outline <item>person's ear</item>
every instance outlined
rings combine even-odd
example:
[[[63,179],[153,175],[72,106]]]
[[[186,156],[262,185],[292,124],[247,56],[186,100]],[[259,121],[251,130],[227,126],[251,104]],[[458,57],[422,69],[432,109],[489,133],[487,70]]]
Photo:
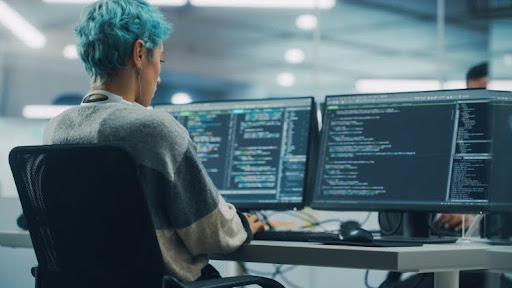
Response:
[[[144,56],[143,49],[144,51],[144,43],[143,41],[139,39],[140,40],[135,41],[133,48],[133,52],[132,59],[134,66],[135,69],[139,69],[142,67]]]

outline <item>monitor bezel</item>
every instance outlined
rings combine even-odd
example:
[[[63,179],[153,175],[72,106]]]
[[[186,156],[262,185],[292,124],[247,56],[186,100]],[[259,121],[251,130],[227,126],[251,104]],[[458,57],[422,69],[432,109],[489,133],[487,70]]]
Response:
[[[255,203],[247,202],[229,202],[232,204],[238,209],[243,211],[260,210],[274,210],[278,211],[295,210],[302,210],[306,205],[308,198],[308,193],[313,193],[313,191],[308,191],[307,187],[308,183],[307,181],[308,177],[312,172],[310,168],[310,159],[312,140],[314,125],[313,121],[317,121],[315,97],[310,96],[306,96],[302,97],[270,98],[237,99],[227,99],[217,100],[199,101],[188,103],[183,105],[177,104],[168,104],[160,103],[153,106],[156,110],[165,109],[162,107],[179,106],[199,104],[219,103],[242,102],[280,101],[307,99],[311,100],[310,107],[310,113],[308,137],[307,152],[305,167],[306,167],[304,177],[302,198],[300,202],[277,202],[261,203],[253,202]]]
[[[315,188],[312,195],[311,208],[318,210],[339,211],[372,211],[395,212],[408,212],[412,211],[425,212],[438,212],[461,213],[487,213],[493,211],[503,211],[506,207],[496,207],[489,198],[485,204],[479,205],[437,203],[420,203],[416,204],[404,202],[385,203],[368,201],[366,202],[353,201],[339,202],[328,202],[322,201],[317,197],[320,188],[319,184],[321,180],[321,176],[318,170],[315,179]],[[319,149],[324,146],[325,139],[325,127],[327,103],[329,98],[342,97],[372,96],[383,95],[407,95],[419,93],[436,93],[465,92],[476,93],[483,92],[486,94],[496,92],[508,92],[506,91],[497,91],[482,89],[451,89],[449,90],[423,91],[406,92],[355,94],[350,94],[328,95],[325,97],[324,106],[322,110],[322,128]],[[325,154],[319,153],[317,166],[320,165]]]

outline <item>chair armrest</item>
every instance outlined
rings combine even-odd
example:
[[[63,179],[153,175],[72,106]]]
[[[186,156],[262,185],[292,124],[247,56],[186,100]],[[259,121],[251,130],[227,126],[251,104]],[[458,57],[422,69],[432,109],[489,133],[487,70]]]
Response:
[[[260,286],[263,288],[285,288],[280,283],[272,279],[263,277],[255,276],[250,276],[241,276],[221,278],[217,279],[205,280],[183,283],[171,276],[164,276],[163,279],[162,288],[230,288],[235,287],[255,284]]]

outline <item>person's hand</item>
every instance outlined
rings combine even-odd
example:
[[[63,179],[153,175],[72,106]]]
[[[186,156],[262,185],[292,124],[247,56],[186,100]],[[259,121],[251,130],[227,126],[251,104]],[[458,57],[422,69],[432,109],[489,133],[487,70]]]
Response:
[[[244,215],[247,219],[250,226],[250,228],[253,234],[260,232],[265,230],[265,226],[263,222],[258,219],[260,218],[256,215],[251,214],[247,213],[243,213]]]
[[[462,220],[464,216],[465,218],[465,229],[469,228],[469,227],[472,223],[474,219],[471,215],[453,214],[441,214],[441,215],[436,221],[436,225],[443,228],[450,229],[450,228],[454,230],[455,231],[461,231],[462,229]]]

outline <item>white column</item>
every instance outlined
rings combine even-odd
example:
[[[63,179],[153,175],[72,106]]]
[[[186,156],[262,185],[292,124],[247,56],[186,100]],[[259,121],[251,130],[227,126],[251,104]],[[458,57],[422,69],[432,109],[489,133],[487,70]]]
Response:
[[[434,273],[434,288],[458,288],[459,286],[459,273],[458,269],[453,271],[437,272]]]

